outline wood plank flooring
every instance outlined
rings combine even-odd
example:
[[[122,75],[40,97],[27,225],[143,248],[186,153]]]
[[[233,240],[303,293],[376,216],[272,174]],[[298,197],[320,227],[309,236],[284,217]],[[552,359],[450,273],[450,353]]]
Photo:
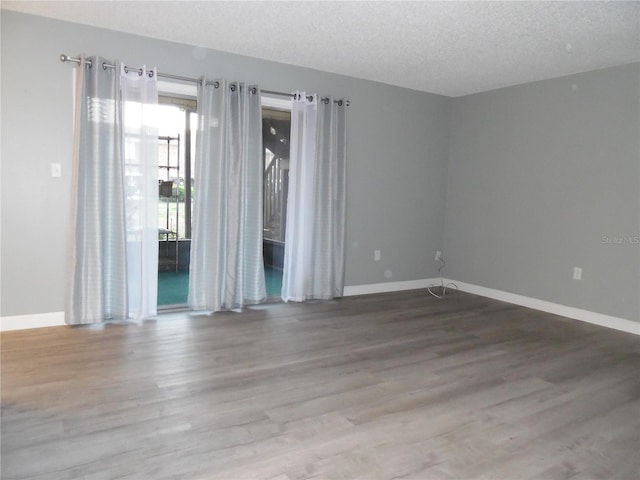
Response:
[[[458,292],[439,300],[420,290],[303,304],[269,304],[234,313],[205,316],[172,314],[141,324],[51,328],[2,333],[2,394],[1,479],[73,480],[130,479],[254,479],[277,480],[330,479],[640,479],[640,337]]]

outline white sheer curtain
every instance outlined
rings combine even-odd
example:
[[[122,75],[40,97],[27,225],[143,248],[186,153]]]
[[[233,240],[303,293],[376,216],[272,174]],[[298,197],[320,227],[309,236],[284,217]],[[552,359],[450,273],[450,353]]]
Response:
[[[158,100],[157,77],[155,69],[148,70],[143,65],[142,72],[129,71],[121,64],[121,92],[124,138],[125,211],[126,217],[127,262],[129,317],[137,321],[157,314],[158,232]]]
[[[302,301],[309,297],[313,281],[311,277],[314,242],[313,233],[313,216],[315,199],[314,190],[314,181],[316,166],[316,148],[317,100],[315,94],[309,102],[304,91],[296,94],[292,102],[290,140],[290,162],[285,241],[282,294],[282,298],[285,302],[290,300]]]
[[[68,265],[69,279],[65,320],[70,324],[94,323],[112,319],[140,318],[155,313],[155,290],[149,285],[143,288],[134,272],[145,275],[154,270],[147,280],[153,282],[157,272],[157,256],[143,255],[142,239],[146,237],[142,226],[151,221],[148,216],[152,208],[149,204],[132,208],[142,198],[150,202],[157,201],[157,171],[150,178],[154,184],[153,195],[149,196],[149,178],[142,179],[143,166],[129,165],[136,151],[136,163],[143,157],[137,154],[147,145],[148,135],[154,135],[153,129],[139,128],[137,132],[129,131],[126,141],[122,121],[121,84],[126,84],[125,91],[132,92],[127,79],[123,79],[119,68],[102,68],[103,64],[114,64],[100,57],[90,57],[91,66],[85,63],[83,55],[76,74],[76,108],[72,178],[72,205],[69,259]],[[157,250],[157,219],[153,218],[154,245]],[[155,265],[141,265],[143,258]],[[142,298],[153,307],[143,307]],[[125,142],[127,146],[127,165],[125,165]],[[153,245],[145,244],[146,254]],[[134,106],[127,106],[127,112],[135,110]],[[145,152],[149,160],[154,153]]]
[[[324,98],[319,102],[314,94],[309,100],[305,92],[298,92],[292,102],[290,168],[288,203],[282,295],[284,301],[303,301],[309,299],[328,299],[343,296],[344,285],[345,201],[346,153],[346,106],[344,101],[335,102],[330,98]]]
[[[266,296],[262,249],[263,222],[262,211],[263,172],[262,167],[262,135],[260,93],[258,88],[221,80],[198,87],[198,126],[195,165],[195,186],[189,282],[189,307],[195,310],[217,311],[241,309],[244,305],[260,303]]]

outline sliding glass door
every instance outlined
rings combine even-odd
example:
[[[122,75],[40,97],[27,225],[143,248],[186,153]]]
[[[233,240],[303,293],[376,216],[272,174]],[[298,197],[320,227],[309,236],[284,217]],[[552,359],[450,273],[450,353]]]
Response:
[[[172,308],[185,306],[187,302],[190,249],[192,205],[194,192],[193,187],[193,162],[195,147],[195,135],[197,119],[195,101],[187,99],[169,98],[161,98],[160,113],[158,172],[158,192],[159,196],[158,225],[159,256],[158,267],[158,308]]]
[[[198,193],[193,190],[193,179],[197,123],[195,100],[161,96],[158,170],[159,200],[158,220],[159,246],[158,289],[158,307],[162,309],[186,306],[187,301],[193,198]],[[263,249],[267,296],[271,298],[279,298],[281,293],[283,261],[284,255],[289,171],[289,142],[291,123],[291,116],[287,101],[281,106],[263,106],[263,144],[264,148],[263,207]]]
[[[263,250],[267,296],[271,298],[280,297],[281,291],[285,241],[287,203],[289,179],[289,146],[291,122],[291,111],[269,107],[262,109],[263,123],[263,145],[264,149],[263,220],[264,225],[263,240]]]

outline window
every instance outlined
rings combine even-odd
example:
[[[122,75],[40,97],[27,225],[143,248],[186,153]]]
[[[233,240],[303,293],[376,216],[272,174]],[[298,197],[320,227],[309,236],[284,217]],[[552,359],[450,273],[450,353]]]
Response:
[[[291,121],[291,112],[277,110],[270,108],[263,108],[264,181],[264,238],[280,242],[285,242],[286,219],[289,169],[289,145]]]

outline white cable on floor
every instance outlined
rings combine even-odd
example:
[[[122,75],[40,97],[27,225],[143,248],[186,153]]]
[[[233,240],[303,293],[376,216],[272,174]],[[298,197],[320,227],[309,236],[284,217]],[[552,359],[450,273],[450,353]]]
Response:
[[[428,292],[433,296],[439,299],[443,299],[445,297],[447,288],[455,288],[457,291],[459,288],[455,283],[451,282],[445,284],[444,278],[442,272],[446,265],[444,258],[441,255],[438,260],[442,263],[438,269],[441,284],[440,286],[431,284],[427,288]],[[440,296],[432,291],[432,289],[437,287],[442,288],[442,293]]]

